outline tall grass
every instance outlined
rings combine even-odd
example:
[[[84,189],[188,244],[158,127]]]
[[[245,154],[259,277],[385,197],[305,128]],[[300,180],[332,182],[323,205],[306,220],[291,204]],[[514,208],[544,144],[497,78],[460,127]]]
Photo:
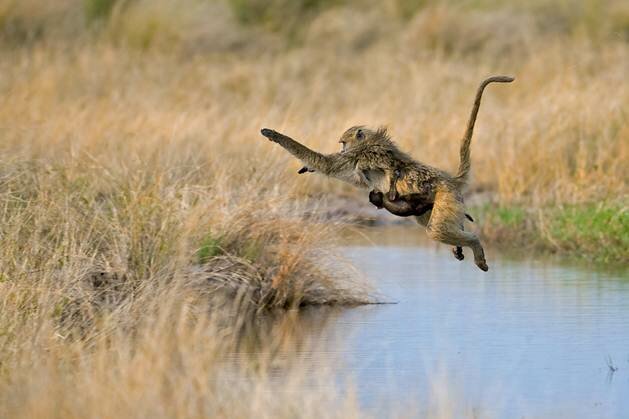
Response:
[[[555,2],[539,0],[523,6],[497,0],[454,2],[430,1],[302,2],[294,21],[283,26],[282,10],[266,7],[262,23],[246,17],[251,2],[187,1],[0,1],[0,311],[0,417],[269,416],[363,416],[351,396],[315,391],[297,363],[272,356],[295,323],[279,323],[245,364],[233,365],[229,356],[243,348],[243,337],[266,335],[250,323],[277,310],[309,304],[353,304],[370,301],[369,287],[334,254],[334,225],[321,219],[322,196],[347,195],[368,205],[365,193],[314,175],[296,176],[300,164],[257,134],[263,125],[279,129],[324,152],[336,151],[338,135],[353,124],[388,125],[396,141],[420,160],[449,170],[457,167],[458,145],[478,82],[489,74],[513,74],[518,80],[510,86],[491,86],[486,93],[472,146],[473,172],[472,193],[501,208],[598,208],[592,212],[569,212],[563,222],[534,224],[534,229],[552,231],[559,249],[587,249],[593,243],[625,243],[626,227],[613,227],[591,237],[567,227],[591,216],[593,226],[625,219],[595,205],[602,201],[626,214],[629,155],[627,8],[624,2]],[[297,389],[294,393],[270,392],[277,363],[282,363],[282,383]],[[505,223],[525,226],[529,212],[521,211]]]
[[[80,339],[64,332],[45,310],[58,296],[58,290],[44,291],[48,283],[30,289],[20,283],[4,284],[0,304],[3,314],[0,324],[0,349],[2,356],[0,367],[0,416],[14,418],[150,417],[165,418],[226,417],[232,418],[263,417],[318,417],[325,411],[329,417],[363,417],[353,398],[341,398],[327,379],[329,373],[318,369],[307,375],[308,362],[298,357],[277,357],[275,353],[304,344],[309,340],[298,328],[297,313],[291,313],[265,329],[256,342],[251,341],[252,333],[246,332],[250,342],[244,348],[242,338],[231,325],[238,322],[249,323],[242,315],[249,305],[234,305],[232,300],[220,309],[208,310],[207,302],[199,292],[192,292],[182,280],[172,284],[146,283],[133,299],[89,325]]]
[[[326,391],[308,392],[312,383],[328,381],[332,373],[304,376],[300,359],[278,359],[276,354],[285,344],[292,348],[311,339],[299,330],[297,307],[316,304],[359,304],[373,301],[367,283],[330,249],[333,227],[293,202],[291,189],[273,190],[268,179],[245,182],[223,163],[214,162],[200,143],[172,140],[155,149],[147,141],[134,150],[124,139],[67,152],[60,146],[25,149],[1,156],[0,178],[0,417],[22,418],[35,417],[250,417],[260,410],[263,417],[315,416],[324,409],[338,411],[338,416],[361,416],[352,398],[340,398],[329,385]],[[235,364],[233,357],[253,352]],[[269,385],[284,389],[270,394]]]

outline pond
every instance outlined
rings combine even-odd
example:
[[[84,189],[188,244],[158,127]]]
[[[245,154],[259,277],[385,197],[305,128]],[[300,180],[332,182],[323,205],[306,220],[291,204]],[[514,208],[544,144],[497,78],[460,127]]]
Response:
[[[455,261],[448,247],[419,240],[422,232],[409,228],[370,229],[366,235],[350,239],[344,250],[348,258],[368,276],[385,299],[396,304],[375,305],[339,310],[316,327],[322,309],[311,310],[304,317],[304,327],[316,328],[316,345],[298,348],[310,359],[336,360],[337,387],[343,388],[349,377],[362,407],[378,410],[408,405],[420,412],[436,400],[452,409],[454,417],[559,417],[610,418],[629,417],[629,278],[627,273],[608,273],[572,268],[541,260],[511,260],[499,257],[495,250],[487,249],[490,272],[482,273],[473,263],[470,251],[466,249],[466,261]]]

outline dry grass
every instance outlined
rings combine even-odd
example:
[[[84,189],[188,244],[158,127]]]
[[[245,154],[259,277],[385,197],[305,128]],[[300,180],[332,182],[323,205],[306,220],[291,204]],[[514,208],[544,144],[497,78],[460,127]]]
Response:
[[[30,154],[52,143],[64,146],[51,152],[86,151],[123,144],[136,154],[182,141],[196,142],[199,152],[215,153],[220,142],[220,163],[240,160],[245,146],[248,166],[242,175],[260,164],[259,154],[290,168],[276,177],[287,182],[283,176],[299,164],[263,142],[258,133],[259,126],[268,125],[291,134],[318,149],[336,151],[336,136],[353,123],[388,124],[395,138],[419,159],[450,170],[457,165],[459,143],[477,83],[488,74],[505,73],[517,76],[516,85],[490,87],[482,108],[473,148],[474,188],[493,192],[501,204],[516,201],[537,204],[561,202],[580,203],[626,195],[628,148],[627,108],[629,93],[625,80],[629,51],[618,22],[627,11],[611,1],[609,15],[599,16],[610,27],[608,35],[588,36],[585,16],[563,16],[559,7],[555,19],[575,23],[551,26],[537,15],[503,7],[495,11],[440,6],[426,7],[404,25],[385,15],[367,12],[358,19],[350,5],[320,14],[303,30],[301,47],[278,51],[277,35],[258,36],[259,28],[239,29],[217,2],[203,8],[195,1],[173,13],[171,1],[141,3],[112,17],[107,30],[96,37],[85,34],[76,42],[39,42],[28,48],[5,52],[2,86],[3,96],[2,124],[11,128],[4,133],[3,146],[31,147]],[[155,23],[153,47],[140,47],[132,40],[133,32],[157,16],[169,16],[168,24]],[[334,183],[303,176],[296,185],[302,191],[340,190]],[[235,36],[242,37],[230,51],[220,42]],[[203,13],[215,16],[212,25],[204,24]],[[159,38],[173,32],[173,45]]]
[[[270,327],[263,328],[264,334],[253,343],[250,332],[248,347],[242,348],[243,340],[230,325],[244,320],[241,312],[249,306],[239,307],[231,302],[220,310],[209,310],[198,293],[186,292],[185,284],[177,283],[170,286],[149,285],[128,302],[109,314],[100,316],[82,339],[75,339],[59,330],[57,323],[39,305],[57,297],[54,291],[43,292],[44,284],[37,289],[3,289],[0,349],[2,356],[0,387],[0,416],[14,418],[118,418],[123,417],[188,418],[217,417],[236,418],[259,417],[319,417],[323,411],[330,417],[362,417],[353,399],[339,397],[323,371],[306,375],[309,363],[299,357],[278,358],[275,353],[304,344],[309,340],[300,331],[296,313],[284,316]],[[28,292],[38,301],[16,301],[25,298]],[[314,385],[319,391],[309,391]]]
[[[320,416],[364,416],[352,399],[332,393],[308,391],[311,381],[293,361],[285,361],[282,383],[296,392],[271,394],[275,350],[289,334],[275,328],[248,362],[236,366],[226,361],[252,333],[250,319],[269,309],[321,303],[357,303],[369,300],[369,288],[328,249],[335,227],[321,222],[311,204],[296,198],[349,194],[367,203],[366,194],[316,176],[295,176],[299,164],[257,134],[263,125],[275,128],[326,152],[336,151],[338,135],[354,124],[388,125],[395,139],[420,160],[451,170],[457,166],[458,145],[477,83],[489,74],[512,74],[518,78],[515,84],[488,88],[473,141],[473,191],[489,194],[491,202],[535,208],[605,202],[626,209],[629,154],[628,11],[623,2],[609,1],[603,9],[588,3],[537,1],[523,9],[502,1],[430,2],[419,8],[404,0],[328,5],[306,10],[290,26],[265,9],[265,22],[242,26],[233,10],[248,2],[156,1],[115,2],[66,0],[53,2],[1,0],[0,11],[0,311],[0,417],[179,417]]]
[[[356,304],[371,301],[368,284],[332,252],[330,236],[334,225],[324,224],[264,182],[237,182],[224,167],[215,165],[183,143],[165,149],[124,156],[125,148],[80,153],[76,156],[55,156],[56,147],[29,158],[3,155],[0,173],[0,400],[0,418],[55,417],[287,417],[299,413],[312,418],[323,410],[335,412],[331,417],[359,416],[359,410],[351,399],[337,396],[325,373],[311,377],[303,374],[301,359],[279,359],[274,355],[284,346],[305,345],[309,340],[295,314],[279,315],[279,321],[271,322],[275,308],[289,309],[308,304]],[[244,351],[252,353],[237,364],[231,359]],[[322,391],[308,392],[313,383],[319,383]]]

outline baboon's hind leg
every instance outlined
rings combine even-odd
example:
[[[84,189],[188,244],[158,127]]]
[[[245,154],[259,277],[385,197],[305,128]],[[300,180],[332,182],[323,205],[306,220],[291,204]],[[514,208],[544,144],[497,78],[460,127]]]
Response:
[[[437,241],[454,246],[461,247],[470,247],[473,252],[476,265],[483,271],[487,271],[488,267],[485,258],[483,248],[478,237],[474,233],[463,231],[462,225],[465,214],[462,201],[455,192],[447,190],[441,190],[436,194],[435,201],[430,220],[427,226],[427,233],[430,238]],[[454,249],[456,257],[458,249]]]
[[[489,269],[485,259],[484,250],[479,239],[474,233],[466,232],[455,226],[433,224],[430,222],[427,230],[429,237],[437,241],[447,244],[458,246],[453,250],[456,256],[461,246],[470,247],[473,251],[475,263],[481,270],[486,271]]]

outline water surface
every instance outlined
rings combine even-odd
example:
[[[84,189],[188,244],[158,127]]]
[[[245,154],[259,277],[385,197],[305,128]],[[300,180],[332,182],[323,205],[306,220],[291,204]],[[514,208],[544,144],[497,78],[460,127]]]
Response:
[[[369,236],[350,240],[345,250],[348,258],[371,278],[378,290],[396,304],[367,306],[336,311],[317,330],[317,349],[302,349],[311,358],[339,360],[341,367],[336,371],[341,388],[350,376],[361,405],[370,408],[410,405],[422,410],[441,397],[455,409],[456,415],[476,415],[494,417],[538,417],[629,418],[629,281],[626,274],[612,274],[573,268],[536,260],[512,261],[500,258],[495,251],[488,250],[489,272],[483,273],[475,267],[469,250],[463,263],[456,261],[446,246],[415,241],[416,231],[399,229],[370,230]],[[306,325],[313,325],[317,315],[316,311],[310,315]],[[610,362],[618,371],[611,372]]]

